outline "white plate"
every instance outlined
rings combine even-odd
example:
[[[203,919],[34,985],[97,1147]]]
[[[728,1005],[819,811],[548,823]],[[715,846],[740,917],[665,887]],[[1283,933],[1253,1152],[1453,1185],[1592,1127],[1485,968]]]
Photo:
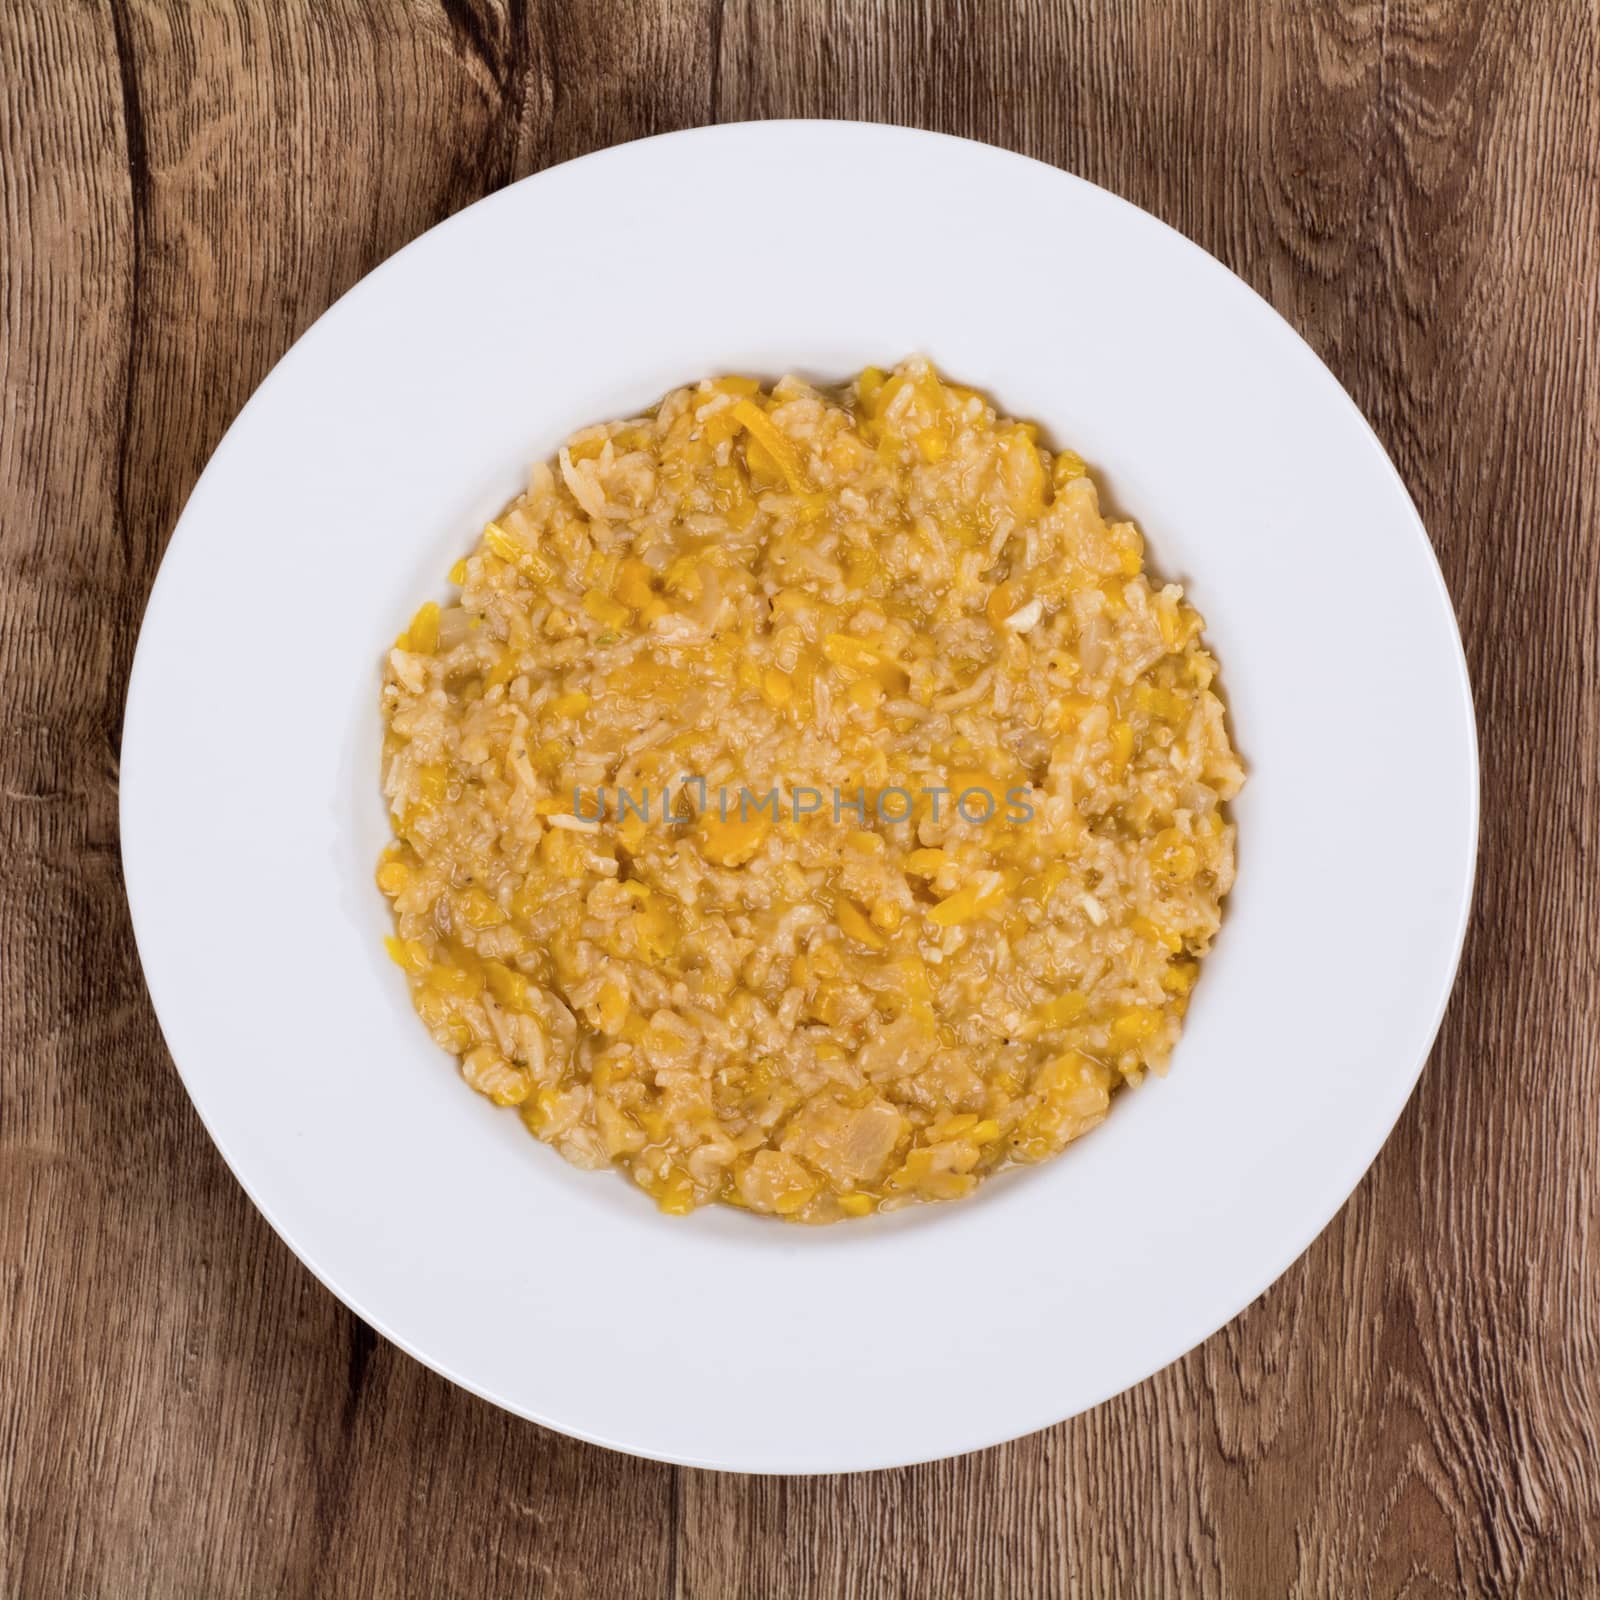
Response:
[[[553,1428],[639,1454],[745,1471],[827,1471],[904,1464],[995,1443],[1086,1409],[1171,1362],[1241,1310],[1298,1256],[1344,1201],[1386,1137],[1424,1062],[1451,986],[1470,897],[1476,839],[1476,754],[1468,682],[1450,605],[1418,515],[1370,428],[1305,343],[1237,278],[1165,225],[1097,188],[1001,150],[908,130],[833,123],[764,123],[684,133],[611,150],[517,183],[432,230],[362,282],[303,337],[252,398],[193,490],[145,617],[130,688],[122,760],[122,850],[138,943],[165,1038],[204,1123],[257,1206],[316,1275],[387,1337],[462,1386]],[[1182,578],[1205,615],[1250,781],[1238,805],[1239,879],[1169,1077],[1121,1097],[1105,1126],[1049,1165],[1000,1177],[968,1201],[807,1231],[716,1208],[671,1220],[617,1175],[579,1173],[460,1083],[450,1060],[426,1039],[381,943],[389,917],[371,877],[387,828],[377,785],[381,650],[524,477],[573,427],[637,411],[676,383],[730,370],[836,378],[919,351],[1084,453],[1114,504],[1141,523],[1157,571]]]

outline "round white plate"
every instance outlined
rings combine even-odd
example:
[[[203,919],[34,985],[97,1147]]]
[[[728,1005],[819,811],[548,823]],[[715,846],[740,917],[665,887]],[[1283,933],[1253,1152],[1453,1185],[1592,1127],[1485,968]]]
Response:
[[[1449,994],[1468,909],[1476,844],[1476,755],[1469,687],[1450,604],[1423,527],[1391,463],[1345,392],[1283,320],[1213,259],[1147,214],[1059,171],[993,148],[894,127],[794,122],[719,127],[614,148],[517,183],[432,230],[362,282],[299,341],[247,405],[196,486],[160,570],[133,665],[121,764],[126,883],[151,996],[188,1091],[223,1155],[271,1224],[324,1283],[386,1336],[455,1382],[544,1425],[645,1456],[747,1471],[828,1471],[905,1464],[996,1443],[1084,1410],[1171,1362],[1241,1310],[1308,1246],[1373,1160],[1419,1074]],[[1205,616],[1250,780],[1238,805],[1239,878],[1169,1076],[1121,1097],[1104,1127],[1048,1165],[1001,1176],[968,1201],[807,1231],[719,1208],[668,1219],[618,1175],[577,1172],[466,1087],[423,1031],[381,943],[389,918],[372,873],[388,829],[378,787],[380,656],[537,460],[579,425],[636,412],[675,384],[727,371],[837,379],[915,351],[1081,451],[1113,505],[1140,522],[1157,572],[1184,580]]]

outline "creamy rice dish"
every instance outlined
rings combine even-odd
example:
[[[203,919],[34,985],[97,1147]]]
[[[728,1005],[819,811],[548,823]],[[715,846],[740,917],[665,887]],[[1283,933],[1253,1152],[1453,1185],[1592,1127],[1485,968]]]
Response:
[[[579,431],[452,570],[453,598],[423,605],[386,660],[383,781],[396,835],[376,874],[396,920],[390,944],[422,1021],[472,1085],[581,1167],[617,1166],[673,1214],[715,1201],[809,1223],[966,1194],[1000,1166],[1049,1158],[1105,1118],[1117,1089],[1165,1068],[1234,873],[1234,831],[1224,807],[1242,783],[1197,614],[1175,585],[1151,582],[1134,525],[1105,519],[1085,464],[917,359],[834,390],[729,377],[673,391],[648,415]]]

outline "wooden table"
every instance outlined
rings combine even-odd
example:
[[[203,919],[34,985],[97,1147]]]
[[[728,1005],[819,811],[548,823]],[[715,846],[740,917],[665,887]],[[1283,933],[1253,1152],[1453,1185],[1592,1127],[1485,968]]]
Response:
[[[672,3],[330,0],[297,6],[203,0],[0,0],[0,682],[0,1306],[0,1594],[7,1596],[718,1595],[1571,1595],[1600,1593],[1600,926],[1600,307],[1600,14],[1591,0],[1538,0],[1522,7],[1426,0],[983,5],[676,0]],[[629,1461],[498,1413],[386,1346],[310,1277],[244,1199],[189,1108],[147,1003],[120,888],[116,807],[120,713],[139,614],[183,500],[227,423],[289,344],[338,294],[423,229],[511,179],[614,141],[714,120],[790,115],[856,117],[933,126],[1011,146],[1101,182],[1187,232],[1265,294],[1324,356],[1377,427],[1430,526],[1463,625],[1484,744],[1483,849],[1475,917],[1454,1002],[1419,1093],[1349,1206],[1297,1266],[1237,1321],[1175,1367],[1090,1415],[1010,1446],[916,1470],[825,1480],[750,1480]],[[1306,948],[1308,998],[1334,1009],[1318,950]],[[1395,826],[1428,827],[1394,795]]]

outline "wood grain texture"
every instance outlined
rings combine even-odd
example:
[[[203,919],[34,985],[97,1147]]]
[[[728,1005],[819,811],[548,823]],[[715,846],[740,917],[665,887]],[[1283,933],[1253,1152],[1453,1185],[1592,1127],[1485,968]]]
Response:
[[[735,0],[439,0],[0,0],[0,1248],[0,1595],[1276,1596],[1600,1595],[1600,200],[1600,13],[1593,0],[1398,0],[1006,5]],[[920,1469],[840,1479],[743,1479],[637,1463],[543,1432],[456,1391],[379,1340],[309,1277],[242,1197],[181,1094],[144,994],[122,897],[116,833],[116,746],[137,622],[178,509],[229,420],[294,337],[345,288],[425,227],[517,176],[618,140],[714,120],[791,115],[899,120],[1003,143],[1106,185],[1178,226],[1268,296],[1330,364],[1372,420],[1421,506],[1459,613],[1475,684],[1485,767],[1479,891],[1460,984],[1421,1088],[1355,1198],[1297,1266],[1231,1326],[1167,1372],[1085,1417],[1006,1447]]]

